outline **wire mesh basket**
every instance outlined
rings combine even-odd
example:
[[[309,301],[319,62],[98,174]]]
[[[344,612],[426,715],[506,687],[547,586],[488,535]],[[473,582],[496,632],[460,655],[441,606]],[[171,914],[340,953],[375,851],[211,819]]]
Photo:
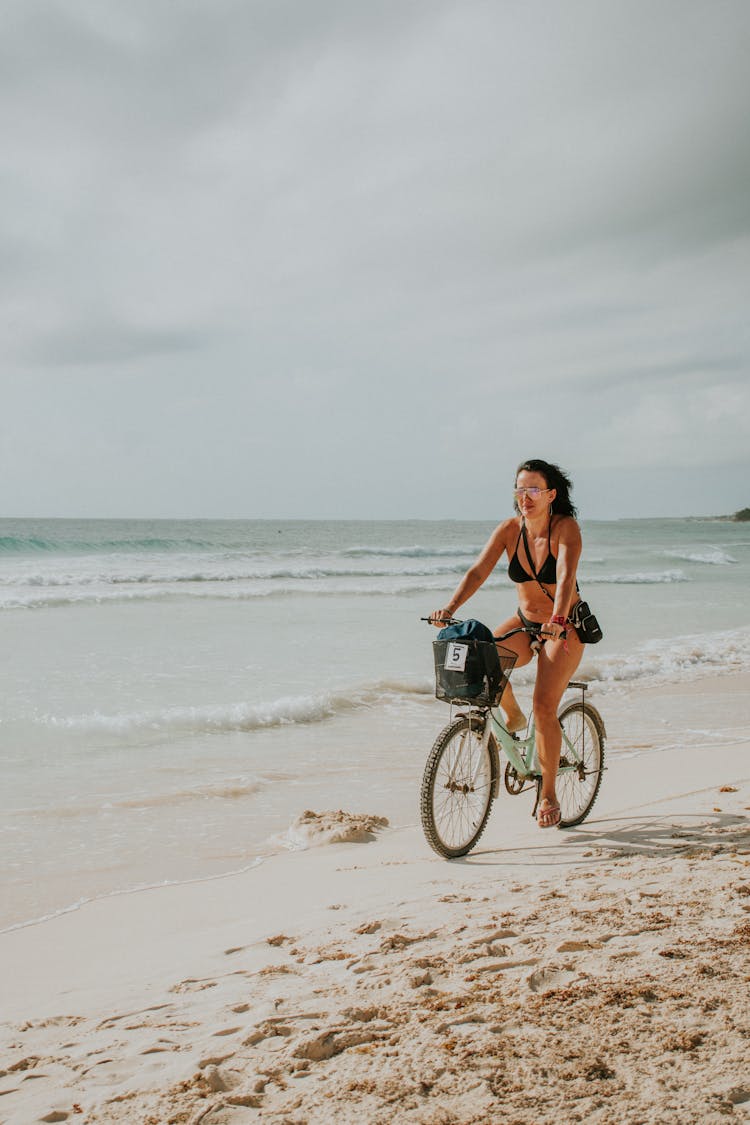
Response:
[[[462,638],[450,640],[437,639],[433,642],[436,682],[436,697],[446,702],[468,704],[479,707],[497,706],[507,683],[509,675],[516,662],[517,656],[513,651],[491,642]]]

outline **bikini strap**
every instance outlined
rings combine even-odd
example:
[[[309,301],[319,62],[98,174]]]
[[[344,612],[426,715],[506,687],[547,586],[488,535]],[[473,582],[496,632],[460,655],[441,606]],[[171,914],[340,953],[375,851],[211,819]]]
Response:
[[[532,574],[537,583],[550,600],[554,603],[554,598],[542,583],[539,578],[529,546],[525,526],[525,520],[523,520],[521,532],[523,539],[528,561],[531,569]],[[551,519],[550,517],[549,534],[549,552],[551,555]]]
[[[515,552],[514,553],[516,557],[518,554],[518,550],[521,540],[523,533],[523,520],[522,522],[521,529],[518,536],[515,548]]]

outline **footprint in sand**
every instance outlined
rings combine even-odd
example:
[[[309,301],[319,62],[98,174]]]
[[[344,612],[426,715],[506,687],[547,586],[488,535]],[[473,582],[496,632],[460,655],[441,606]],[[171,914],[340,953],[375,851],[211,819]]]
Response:
[[[110,1029],[123,1020],[131,1020],[140,1017],[144,1017],[143,1023],[134,1023],[127,1029],[132,1030],[149,1026],[148,1019],[148,1014],[154,1012],[162,1012],[166,1009],[173,1007],[169,1004],[159,1004],[135,1011],[131,1011],[108,1017],[100,1022],[97,1026],[97,1030]]]
[[[210,1065],[204,1069],[202,1076],[205,1083],[210,1091],[214,1093],[220,1093],[229,1091],[236,1087],[240,1083],[241,1079],[237,1074],[225,1072],[216,1066]]]
[[[3,1071],[3,1075],[19,1072],[24,1072],[35,1068],[41,1061],[41,1056],[31,1055],[25,1057],[10,1065]]]
[[[169,993],[179,993],[199,991],[217,987],[217,982],[212,980],[204,980],[188,979],[173,986],[169,989]]]
[[[437,935],[437,931],[433,930],[427,933],[413,935],[402,933],[396,933],[382,939],[380,946],[380,953],[386,953],[402,950],[409,946],[419,942],[433,940]]]
[[[473,948],[462,955],[455,957],[455,963],[459,965],[465,964],[469,964],[479,959],[488,957],[503,958],[508,957],[511,951],[508,947],[501,944],[484,942],[475,944]]]
[[[433,977],[429,970],[417,973],[407,974],[409,987],[414,989],[433,984]]]
[[[355,1007],[343,1009],[342,1015],[352,1022],[369,1023],[374,1019],[383,1018],[383,1009],[377,1006],[370,1006],[366,1008]]]
[[[374,1030],[339,1028],[332,1028],[317,1035],[313,1038],[303,1042],[295,1049],[294,1054],[296,1058],[313,1062],[326,1061],[352,1047],[361,1046],[375,1042],[383,1038],[384,1034],[381,1030]]]
[[[577,974],[571,971],[548,968],[544,968],[531,973],[527,978],[527,984],[530,990],[535,993],[543,992],[556,988],[564,987],[576,978]]]
[[[256,1046],[258,1044],[267,1040],[277,1038],[285,1039],[289,1037],[293,1034],[295,1029],[289,1025],[271,1020],[263,1022],[250,1036],[243,1040],[242,1045],[246,1047]]]
[[[355,933],[359,935],[368,935],[376,932],[381,928],[382,924],[381,922],[376,920],[371,922],[365,923],[355,929]]]
[[[167,1052],[172,1052],[181,1050],[180,1045],[174,1041],[161,1038],[154,1045],[145,1049],[140,1052],[140,1056],[145,1056]],[[113,1060],[104,1060],[108,1062]]]
[[[561,943],[557,948],[557,953],[583,952],[602,948],[603,942],[600,940],[588,939],[582,940],[568,940]]]
[[[223,1055],[213,1056],[208,1056],[203,1058],[198,1062],[197,1066],[199,1070],[204,1070],[213,1066],[218,1067],[225,1062],[234,1058],[235,1056],[234,1051]]]

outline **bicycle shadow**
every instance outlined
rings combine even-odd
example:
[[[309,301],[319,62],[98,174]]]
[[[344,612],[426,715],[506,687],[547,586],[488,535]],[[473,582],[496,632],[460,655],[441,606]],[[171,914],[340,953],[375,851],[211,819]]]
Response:
[[[750,818],[736,813],[714,812],[714,813],[642,815],[630,817],[614,816],[589,821],[584,825],[555,832],[548,830],[538,843],[522,843],[479,849],[460,860],[450,861],[481,865],[517,866],[560,865],[600,863],[627,857],[662,858],[680,856],[709,856],[742,848],[750,850]]]

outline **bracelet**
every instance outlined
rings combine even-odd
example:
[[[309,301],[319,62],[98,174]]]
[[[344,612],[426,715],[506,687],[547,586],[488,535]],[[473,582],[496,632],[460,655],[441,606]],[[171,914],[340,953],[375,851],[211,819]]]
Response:
[[[550,619],[551,623],[564,627],[566,625],[567,621],[566,617],[559,615],[553,615]]]

